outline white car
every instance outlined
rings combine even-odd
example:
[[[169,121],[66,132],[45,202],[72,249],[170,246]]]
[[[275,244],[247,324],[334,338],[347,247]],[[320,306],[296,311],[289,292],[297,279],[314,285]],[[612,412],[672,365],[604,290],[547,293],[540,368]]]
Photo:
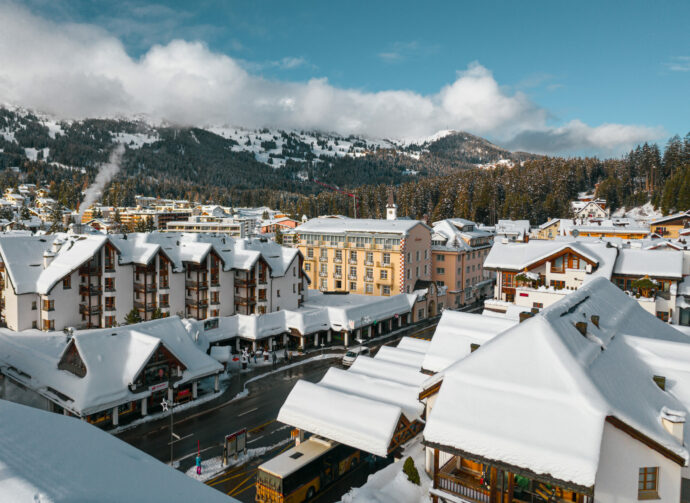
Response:
[[[350,348],[343,357],[342,361],[343,365],[347,366],[351,366],[359,355],[369,355],[371,350],[367,347],[361,346],[357,346],[359,347]]]

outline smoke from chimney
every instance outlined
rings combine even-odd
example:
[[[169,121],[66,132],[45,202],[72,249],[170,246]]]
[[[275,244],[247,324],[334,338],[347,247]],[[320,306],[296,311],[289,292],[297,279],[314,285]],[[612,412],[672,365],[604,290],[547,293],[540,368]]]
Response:
[[[85,192],[83,201],[79,207],[79,213],[78,222],[81,222],[84,213],[93,203],[97,201],[105,186],[120,170],[120,165],[125,149],[124,145],[119,144],[110,154],[108,163],[102,164],[94,182],[89,186]]]

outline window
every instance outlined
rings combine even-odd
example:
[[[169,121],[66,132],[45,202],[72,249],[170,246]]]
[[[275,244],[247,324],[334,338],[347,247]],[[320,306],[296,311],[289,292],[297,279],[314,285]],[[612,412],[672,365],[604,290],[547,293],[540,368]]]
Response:
[[[105,297],[105,308],[107,311],[111,311],[115,310],[115,297]]]
[[[293,289],[293,294],[296,293],[296,285],[294,284],[292,285]]]
[[[63,282],[63,289],[68,290],[66,289],[71,289],[71,275],[70,277],[69,275],[64,278],[63,279],[62,284]]]
[[[639,469],[638,486],[638,500],[657,499],[658,497],[658,467],[644,467]]]
[[[418,320],[420,320],[424,318],[424,309],[422,308],[421,307],[418,311]]]
[[[327,264],[323,264],[323,262],[320,266],[320,273],[324,275],[328,274],[327,273]]]
[[[427,275],[428,273],[428,264],[425,264],[424,267],[424,274]]]
[[[34,310],[38,309],[37,308],[37,303],[36,301],[32,301],[32,305],[31,309]]]
[[[368,284],[365,286],[365,290],[366,294],[373,294],[373,286],[372,284]]]
[[[445,274],[445,268],[437,267],[436,269],[436,273],[439,274]]]
[[[380,270],[380,278],[383,279],[387,279],[388,277],[388,270],[382,269],[384,270]]]
[[[419,278],[419,266],[416,266],[415,273],[416,277]]]
[[[386,265],[390,265],[390,253],[386,253],[388,252],[384,253],[383,254],[383,264]]]
[[[369,281],[373,281],[373,269],[371,268],[367,268],[365,272],[365,279]]]
[[[551,272],[556,273],[563,273],[564,271],[564,256],[562,256],[555,258],[551,263]]]
[[[553,280],[550,281],[550,286],[558,290],[565,288],[565,281]]]
[[[313,258],[314,256],[314,252],[313,248],[308,248],[307,251],[307,257],[309,258]]]
[[[327,251],[329,251],[325,248],[321,248],[320,251],[320,258],[325,259],[327,259]]]
[[[470,271],[470,267],[468,264],[466,267],[466,273],[469,273]]]
[[[356,262],[357,260],[357,252],[355,251],[350,251],[350,260]]]
[[[305,271],[310,271],[310,265],[312,264],[308,263],[305,263],[304,265]]]
[[[668,322],[669,318],[669,313],[666,311],[657,311],[656,314],[657,318],[665,322]]]
[[[391,286],[384,285],[382,288],[382,295],[390,295],[391,290],[390,287]]]
[[[49,300],[47,299],[43,301],[43,310],[46,311],[54,311],[54,300]]]
[[[338,280],[336,281],[335,282],[335,288],[337,289],[341,289],[342,287],[342,281]]]
[[[277,290],[276,292],[276,296],[279,297],[280,297],[280,290]]]
[[[55,321],[53,320],[43,320],[43,330],[46,331],[50,330],[50,331],[54,330],[55,325]]]
[[[325,279],[321,279],[320,282],[320,288],[325,290],[326,288],[327,290],[327,280]]]
[[[335,268],[335,274],[338,275],[342,275],[342,266],[338,265],[336,265]]]
[[[32,323],[32,329],[36,329],[38,328],[38,324],[36,320],[33,320]]]
[[[355,278],[356,278],[357,274],[357,267],[355,266],[351,266],[349,270],[349,276]]]
[[[366,262],[369,263],[373,263],[373,252],[367,252],[366,255]]]
[[[445,261],[445,256],[442,254],[437,254],[435,257],[437,261]]]
[[[349,287],[349,289],[354,291],[355,290],[357,289],[357,283],[355,282],[350,282]]]
[[[338,249],[339,250],[335,250],[335,260],[338,261],[342,261],[342,250]]]
[[[408,280],[411,279],[411,272],[409,268],[406,271],[406,276]]]
[[[420,259],[420,252],[418,249],[416,252],[416,261],[419,261]]]
[[[533,302],[533,308],[539,308],[539,309],[543,308],[543,303],[539,302]]]
[[[114,278],[105,278],[105,291],[108,292],[112,292],[115,290],[114,283]],[[166,287],[167,285],[167,275],[166,277]],[[163,287],[163,284],[161,284],[161,287]]]

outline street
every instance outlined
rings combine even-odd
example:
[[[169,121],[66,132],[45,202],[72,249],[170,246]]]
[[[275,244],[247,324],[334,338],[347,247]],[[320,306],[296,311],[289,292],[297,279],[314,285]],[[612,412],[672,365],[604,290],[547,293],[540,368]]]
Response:
[[[194,465],[198,442],[202,458],[206,460],[221,455],[224,436],[244,428],[248,429],[247,446],[251,459],[241,466],[233,467],[207,481],[209,485],[242,501],[254,502],[254,486],[256,470],[260,464],[292,446],[289,427],[275,421],[280,408],[297,380],[302,379],[312,382],[318,382],[332,365],[339,365],[343,350],[326,349],[327,354],[339,353],[337,357],[313,359],[321,353],[312,353],[305,363],[269,374],[247,384],[248,396],[232,400],[243,388],[243,384],[250,376],[232,376],[226,391],[218,398],[174,415],[174,433],[182,439],[174,443],[174,457],[177,468],[184,472]],[[143,424],[117,435],[123,440],[166,463],[170,462],[170,439],[169,418],[164,418]],[[319,495],[318,502],[337,501],[350,487],[361,485],[367,478],[366,468],[361,468]],[[433,333],[438,320],[424,327],[413,326],[368,343],[374,353],[382,344],[391,343],[406,335],[429,339]],[[271,371],[269,367],[257,372]]]

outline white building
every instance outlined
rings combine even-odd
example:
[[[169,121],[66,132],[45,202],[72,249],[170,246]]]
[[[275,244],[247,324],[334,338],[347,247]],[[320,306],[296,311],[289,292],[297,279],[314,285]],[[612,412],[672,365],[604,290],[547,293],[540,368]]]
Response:
[[[514,327],[507,329],[432,379],[430,390],[441,390],[428,402],[424,442],[428,449],[427,468],[434,480],[431,496],[435,502],[527,500],[533,495],[541,500],[614,503],[653,499],[663,502],[687,501],[690,430],[684,428],[690,402],[690,342],[686,336],[642,310],[638,303],[601,277]]]
[[[2,314],[5,324],[12,330],[39,328],[43,330],[63,330],[66,326],[92,328],[115,326],[124,322],[129,312],[135,309],[142,320],[174,314],[200,319],[231,315],[237,312],[246,314],[267,312],[298,307],[304,298],[307,280],[302,270],[302,258],[298,250],[283,247],[264,239],[235,240],[231,238],[199,234],[153,233],[98,235],[0,236],[0,285],[2,289]]]

